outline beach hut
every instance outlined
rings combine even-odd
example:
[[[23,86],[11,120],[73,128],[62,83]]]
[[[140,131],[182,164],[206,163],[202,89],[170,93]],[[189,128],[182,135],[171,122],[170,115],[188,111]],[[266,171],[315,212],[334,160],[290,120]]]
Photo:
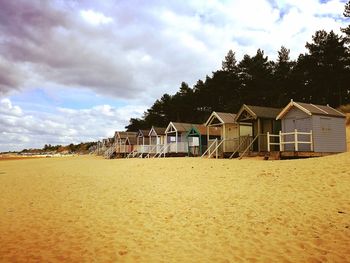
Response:
[[[137,134],[138,133],[134,132],[116,131],[114,136],[115,146],[115,152],[117,157],[125,157],[130,153],[133,151],[133,147],[137,144]]]
[[[149,136],[150,130],[139,130],[137,134],[137,151],[141,156],[139,157],[143,157],[143,154],[148,154],[150,141]]]
[[[165,136],[166,138],[165,132],[166,128],[160,127],[155,127],[153,125],[149,133],[149,146],[150,144],[149,151],[149,155],[153,155],[159,153],[161,153],[160,152],[164,146],[166,140]]]
[[[281,112],[281,108],[276,108],[257,106],[243,104],[236,116],[235,120],[239,125],[240,146],[238,150],[240,152],[244,152],[248,149],[253,152],[262,153],[267,151],[267,133],[274,134],[278,133],[281,129],[281,121],[276,119],[277,115]]]
[[[166,137],[166,143],[167,145],[165,151],[169,154],[184,155],[188,155],[189,149],[189,143],[187,133],[193,126],[198,124],[185,123],[175,122],[170,122],[167,127],[165,131]]]
[[[137,145],[149,145],[149,136],[150,130],[139,130],[137,134]]]
[[[207,131],[207,127],[203,124],[198,125],[197,123],[197,125],[193,125],[187,132],[186,136],[188,143],[188,151],[190,156],[200,156],[207,150],[208,144]],[[211,129],[211,139],[220,139],[221,135],[221,131],[216,127],[215,127]]]
[[[104,139],[102,141],[102,149],[100,153],[101,154],[103,154],[105,158],[113,158],[115,155],[116,150],[115,148],[116,142],[114,137],[110,138]]]
[[[107,149],[111,146],[109,140],[109,138],[105,139],[102,139],[102,141],[98,141],[97,147],[98,145],[97,154],[98,155],[103,155]]]
[[[308,156],[319,156],[332,153],[346,152],[346,118],[343,113],[329,106],[311,104],[307,103],[295,102],[293,100],[277,115],[276,120],[281,120],[282,131],[279,135],[280,139],[280,151],[287,156],[289,152],[296,153],[292,156],[302,156],[303,153]]]
[[[205,125],[207,128],[207,134],[208,148],[206,153],[210,158],[214,149],[216,157],[220,156],[223,157],[227,157],[231,155],[235,150],[237,148],[239,135],[239,126],[235,120],[236,114],[230,113],[216,112],[214,111],[209,117]],[[212,128],[220,129],[220,139],[215,138],[215,139],[211,137],[212,133]]]

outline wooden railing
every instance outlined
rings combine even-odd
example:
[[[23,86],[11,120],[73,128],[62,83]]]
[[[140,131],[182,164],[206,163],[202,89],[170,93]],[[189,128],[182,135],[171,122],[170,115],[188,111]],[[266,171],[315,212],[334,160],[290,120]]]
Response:
[[[279,146],[279,151],[284,151],[285,149],[284,145],[294,145],[294,151],[299,151],[299,144],[309,144],[310,146],[310,151],[313,151],[313,133],[311,129],[310,132],[298,132],[296,128],[293,132],[282,133],[281,130],[278,135],[267,133],[267,139],[268,151],[270,152],[273,145]],[[305,141],[299,140],[299,135],[304,135],[309,136],[309,140]],[[285,136],[292,136],[294,140],[285,141]],[[271,138],[279,138],[279,142],[271,142]]]
[[[210,154],[209,152],[208,158],[212,158],[211,157],[215,152],[216,156],[216,159],[218,159],[218,150],[221,145],[227,140],[225,139],[224,139],[219,142],[221,143],[217,143],[216,141],[216,147],[214,149]]]
[[[239,160],[243,158],[243,157],[248,151],[256,140],[259,138],[259,133],[251,142],[246,148],[241,155],[240,154]]]
[[[211,148],[216,147],[218,142],[218,141],[217,137],[215,140],[211,141],[212,142],[208,147],[206,151],[202,154],[201,158],[204,158],[202,157],[206,156],[207,152],[209,155],[210,153]]]
[[[252,136],[248,136],[250,135],[246,136],[240,136],[239,139],[239,144],[235,150],[231,155],[229,158],[230,159],[232,159],[236,153],[238,153],[244,151],[251,143],[252,138],[253,140]]]
[[[115,144],[114,144],[108,148],[107,149],[104,153],[104,157],[108,159],[110,159],[115,151],[116,150],[115,145]]]
[[[170,149],[171,144],[166,144],[161,148],[160,153],[159,151],[156,155],[155,154],[153,158],[159,157],[157,158],[159,158],[163,156],[164,157],[167,155],[165,154],[169,152],[169,147]]]

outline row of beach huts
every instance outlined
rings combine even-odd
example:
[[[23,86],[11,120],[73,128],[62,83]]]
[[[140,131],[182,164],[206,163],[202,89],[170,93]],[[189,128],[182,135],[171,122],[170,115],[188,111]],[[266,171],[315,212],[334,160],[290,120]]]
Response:
[[[107,158],[143,158],[177,156],[198,156],[212,158],[241,158],[245,156],[262,156],[266,159],[272,159],[321,156],[346,151],[346,116],[341,112],[329,106],[296,102],[292,100],[284,109],[247,105],[243,105],[237,114],[218,112],[213,112],[204,124],[171,122],[165,127],[152,127],[148,130],[140,130],[136,132],[116,131],[113,138],[108,138],[98,142],[96,151],[98,155],[103,155]]]

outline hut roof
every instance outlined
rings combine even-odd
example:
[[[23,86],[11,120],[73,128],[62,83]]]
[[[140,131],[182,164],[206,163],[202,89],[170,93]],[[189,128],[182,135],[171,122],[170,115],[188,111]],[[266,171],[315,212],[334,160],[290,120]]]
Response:
[[[195,125],[194,128],[196,128],[198,132],[202,135],[207,135],[207,128],[206,126],[202,124],[203,125]]]
[[[283,109],[279,108],[266,107],[260,106],[256,106],[243,104],[241,108],[237,114],[235,119],[238,121],[242,115],[243,112],[246,111],[251,115],[253,119],[262,118],[264,118],[275,119],[281,111]]]
[[[228,124],[232,123],[232,124],[237,122],[235,120],[236,114],[230,113],[216,112],[214,111],[210,116],[205,124],[207,126],[211,123],[214,118],[217,118],[220,122],[220,123],[224,124],[228,123]]]
[[[295,107],[299,109],[309,115],[319,115],[333,117],[339,117],[343,118],[347,117],[341,112],[333,108],[328,105],[317,105],[309,103],[294,102],[293,99],[279,114],[276,118],[277,120],[283,118],[283,117],[291,108]]]
[[[186,132],[190,130],[193,126],[199,125],[200,124],[184,123],[174,122],[170,122],[166,130],[166,132],[169,132],[169,130],[171,126],[175,128],[178,132]]]
[[[116,131],[115,133],[115,137],[119,137],[117,138],[124,139],[130,137],[137,137],[137,132],[130,132],[120,131]]]
[[[196,128],[198,132],[202,135],[207,135],[207,127],[203,124],[198,124],[193,126],[195,127],[193,128]],[[211,127],[210,134],[211,135],[216,136],[220,136],[221,134],[221,130],[219,128],[215,127]]]
[[[158,135],[165,135],[165,132],[166,128],[160,127],[152,127],[152,128],[149,133],[150,136],[152,130]]]
[[[141,137],[148,137],[150,132],[150,130],[139,130],[138,135],[136,136]]]

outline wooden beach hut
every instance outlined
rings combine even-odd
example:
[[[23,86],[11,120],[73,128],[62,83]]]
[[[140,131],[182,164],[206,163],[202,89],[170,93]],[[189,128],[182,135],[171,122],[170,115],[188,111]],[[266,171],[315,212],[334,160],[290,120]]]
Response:
[[[150,130],[139,130],[137,134],[137,145],[149,145],[149,136]]]
[[[148,154],[149,150],[150,138],[149,136],[150,130],[139,130],[137,134],[137,149],[138,155],[139,157],[143,157],[144,154]]]
[[[292,101],[280,112],[276,118],[276,120],[281,120],[282,129],[279,135],[280,141],[279,143],[281,154],[285,156],[320,156],[333,153],[346,152],[346,116],[341,112],[327,105],[319,105],[297,102]]]
[[[207,128],[204,124],[199,124],[201,125],[194,125],[188,130],[186,135],[188,143],[188,150],[189,156],[201,156],[207,149],[208,145]],[[217,128],[215,127],[211,129],[211,139],[220,139],[221,135],[221,131]]]
[[[249,150],[249,153],[255,152],[256,153],[263,153],[268,150],[267,143],[267,133],[274,134],[278,133],[281,129],[281,121],[276,119],[277,115],[281,112],[281,108],[276,108],[257,106],[243,104],[236,116],[235,120],[239,125],[239,129],[240,143],[239,147],[238,152],[244,153]]]
[[[166,128],[160,127],[156,127],[152,126],[149,133],[149,146],[150,144],[149,151],[149,155],[153,155],[159,153],[161,153],[160,152],[164,146],[166,140],[165,136],[166,138],[165,132]]]
[[[111,158],[115,156],[115,138],[113,137],[111,138],[107,138],[102,140],[102,148],[103,149],[99,150],[99,154],[104,155],[104,157],[109,158]]]
[[[104,155],[104,154],[113,144],[113,138],[107,138],[103,139],[97,143],[97,155]]]
[[[239,132],[239,126],[235,120],[236,114],[230,113],[216,112],[214,111],[209,117],[205,124],[207,128],[207,134],[208,148],[205,154],[208,154],[209,157],[212,156],[214,150],[216,157],[229,157],[235,150],[238,144]],[[214,138],[212,136],[212,131],[211,133],[212,128],[220,129],[220,139]]]
[[[190,129],[194,126],[199,124],[184,123],[176,122],[170,122],[167,127],[165,131],[166,137],[166,146],[164,149],[165,153],[169,155],[177,155],[181,156],[188,155],[189,151],[189,142],[187,134]]]
[[[128,154],[132,152],[134,147],[137,143],[137,134],[138,133],[134,132],[116,131],[115,134],[114,138],[115,144],[115,149],[116,157],[126,157]]]

